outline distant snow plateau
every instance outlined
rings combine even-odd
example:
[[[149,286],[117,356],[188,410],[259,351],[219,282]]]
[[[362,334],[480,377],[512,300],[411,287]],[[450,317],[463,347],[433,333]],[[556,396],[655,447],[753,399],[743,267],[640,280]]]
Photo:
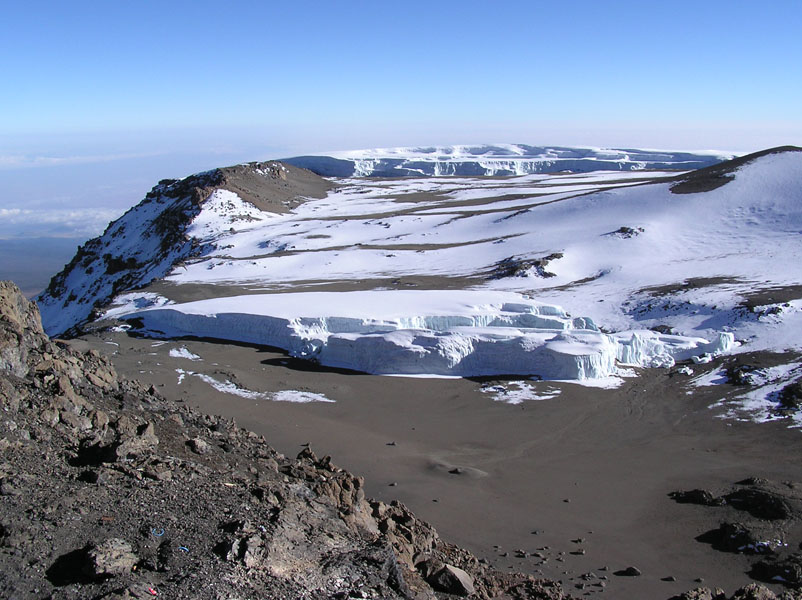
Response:
[[[310,170],[322,176],[341,177],[461,176],[503,176],[563,172],[583,173],[596,171],[671,170],[693,170],[705,167],[733,158],[736,154],[719,151],[703,151],[691,152],[627,149],[589,148],[553,146],[534,146],[519,144],[496,144],[492,145],[469,145],[390,148],[336,152],[325,155],[309,155],[282,159],[287,163]]]

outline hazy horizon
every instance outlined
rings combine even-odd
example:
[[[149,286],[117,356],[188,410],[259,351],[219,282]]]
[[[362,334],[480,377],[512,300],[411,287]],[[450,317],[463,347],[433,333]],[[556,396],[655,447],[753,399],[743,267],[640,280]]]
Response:
[[[0,239],[90,238],[140,200],[160,179],[181,177],[218,166],[304,154],[377,147],[495,143],[749,152],[785,144],[802,145],[802,79],[796,76],[802,53],[796,39],[802,20],[802,5],[786,0],[761,8],[721,1],[648,5],[628,0],[608,6],[584,0],[573,4],[569,14],[559,5],[524,2],[507,2],[500,11],[477,1],[432,3],[409,1],[401,5],[307,2],[279,5],[240,1],[227,4],[176,1],[168,4],[98,5],[85,2],[7,6],[0,56],[7,92],[0,100]]]

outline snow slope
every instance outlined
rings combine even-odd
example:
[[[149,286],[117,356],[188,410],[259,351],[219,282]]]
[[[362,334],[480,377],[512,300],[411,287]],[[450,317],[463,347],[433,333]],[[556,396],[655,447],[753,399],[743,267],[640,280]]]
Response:
[[[469,145],[395,148],[359,150],[289,158],[282,161],[314,171],[322,176],[349,177],[448,176],[496,176],[569,171],[581,173],[601,170],[622,171],[650,169],[657,170],[673,169],[684,170],[698,169],[735,157],[732,153],[714,151],[696,152],[684,152],[630,149],[584,148],[551,146],[533,146],[518,144],[497,144],[493,145]]]

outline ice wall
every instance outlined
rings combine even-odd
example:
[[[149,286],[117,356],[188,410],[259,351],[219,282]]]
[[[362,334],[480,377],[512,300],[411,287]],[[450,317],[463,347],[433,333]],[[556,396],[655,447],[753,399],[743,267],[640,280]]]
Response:
[[[324,300],[325,294],[291,294],[251,296],[203,301],[135,311],[122,318],[139,319],[150,334],[169,338],[190,335],[280,347],[292,355],[325,365],[378,374],[477,376],[508,374],[536,376],[546,379],[577,379],[602,378],[617,374],[620,364],[650,367],[667,366],[695,355],[724,352],[734,344],[732,334],[720,334],[715,341],[643,331],[608,334],[600,332],[589,318],[572,318],[557,306],[536,303],[516,294],[496,293],[491,302],[487,292],[473,304],[465,302],[472,294],[464,291],[453,295],[453,313],[447,311],[449,295],[441,292],[406,293],[402,298],[422,300],[409,305],[410,312],[417,307],[420,314],[399,315],[398,292],[370,292],[339,293],[339,308]],[[361,317],[352,314],[367,305],[374,307],[373,315]]]

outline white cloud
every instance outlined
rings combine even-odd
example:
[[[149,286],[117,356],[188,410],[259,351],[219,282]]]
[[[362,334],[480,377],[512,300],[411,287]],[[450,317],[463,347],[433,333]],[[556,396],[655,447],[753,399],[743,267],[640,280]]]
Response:
[[[48,156],[17,154],[0,155],[0,170],[7,170],[42,167],[65,166],[83,164],[92,164],[134,159],[148,158],[165,155],[165,152],[149,152],[145,153],[136,153],[93,155]]]
[[[92,237],[101,233],[110,222],[120,216],[121,210],[94,208],[68,209],[38,209],[0,208],[0,238],[39,237],[51,236]]]

